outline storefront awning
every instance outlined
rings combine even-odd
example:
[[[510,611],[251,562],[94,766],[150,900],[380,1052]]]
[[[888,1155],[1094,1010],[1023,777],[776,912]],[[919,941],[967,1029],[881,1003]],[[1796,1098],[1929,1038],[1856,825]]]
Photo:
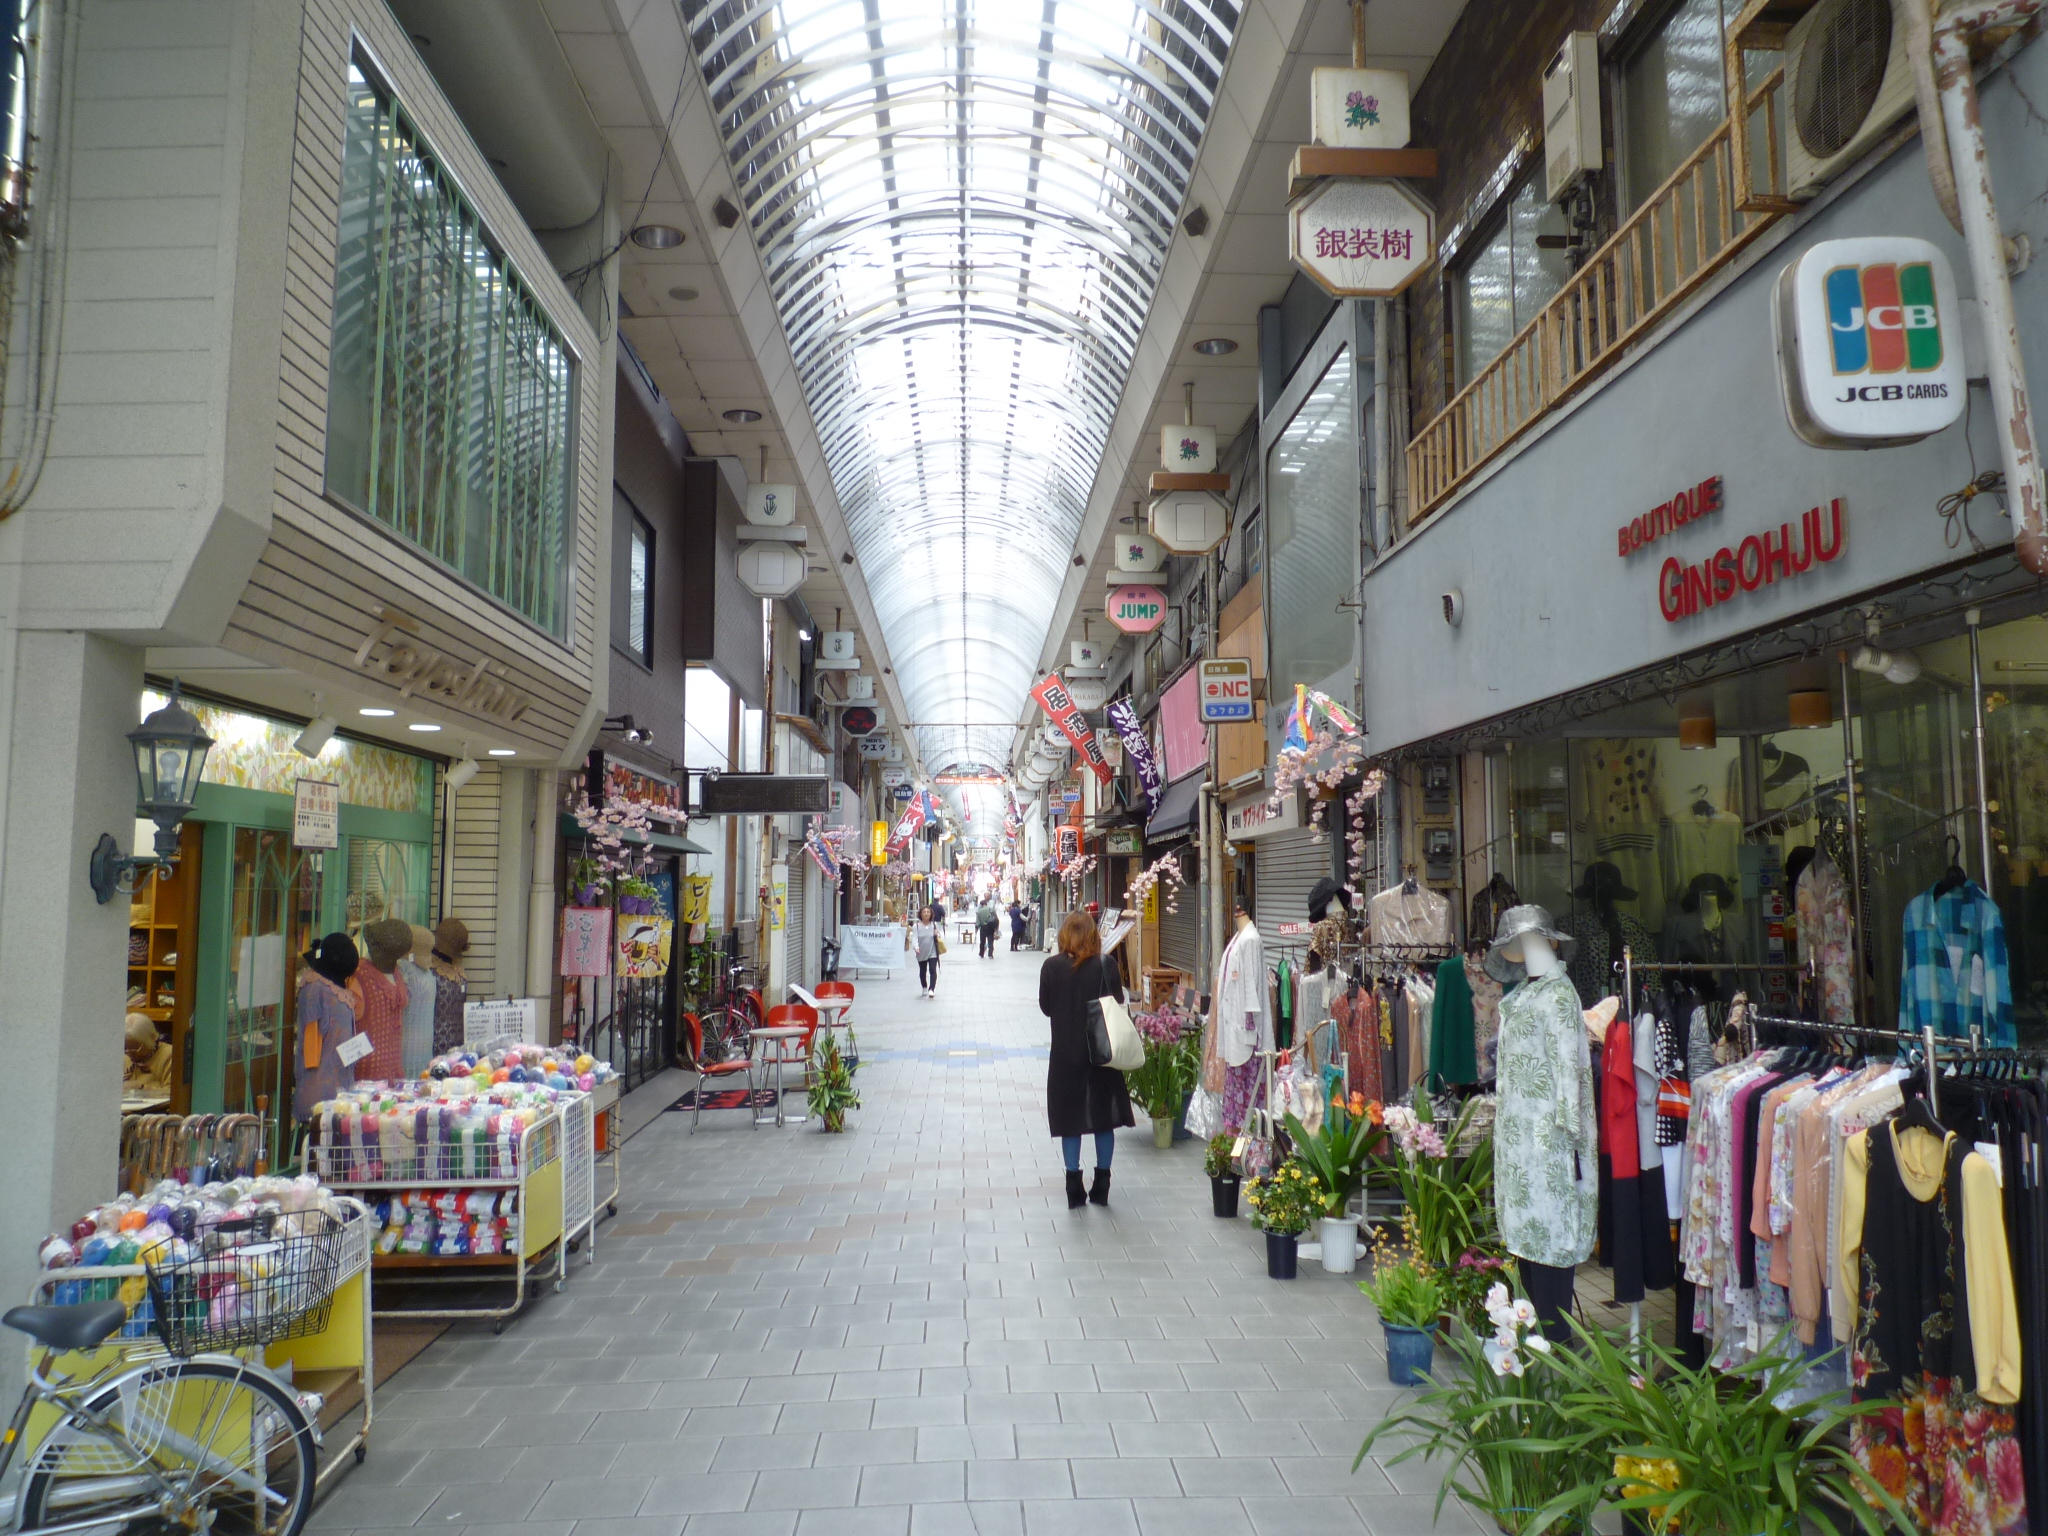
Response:
[[[1194,827],[1206,778],[1204,774],[1198,772],[1189,774],[1168,785],[1163,793],[1158,811],[1146,823],[1145,831],[1147,844],[1190,835]]]
[[[653,830],[649,835],[648,842],[654,848],[661,851],[686,854],[707,855],[712,851],[682,836]],[[584,836],[582,829],[571,814],[564,812],[560,815],[559,828],[560,835],[570,838],[579,838]],[[629,836],[626,841],[637,841]]]

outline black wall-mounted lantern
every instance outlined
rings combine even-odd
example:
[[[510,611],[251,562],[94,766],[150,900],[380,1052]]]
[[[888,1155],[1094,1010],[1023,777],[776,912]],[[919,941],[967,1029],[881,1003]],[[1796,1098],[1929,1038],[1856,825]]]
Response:
[[[137,814],[156,823],[154,856],[126,856],[113,836],[102,833],[89,858],[89,880],[99,903],[105,905],[118,893],[132,892],[140,871],[153,868],[161,878],[178,859],[179,827],[194,807],[206,757],[214,741],[206,735],[198,720],[182,706],[175,681],[169,702],[128,734],[137,775]]]

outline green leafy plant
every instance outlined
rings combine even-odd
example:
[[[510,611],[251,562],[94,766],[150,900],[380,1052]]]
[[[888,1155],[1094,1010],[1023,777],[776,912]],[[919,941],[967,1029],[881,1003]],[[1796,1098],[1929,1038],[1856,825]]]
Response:
[[[1353,1114],[1333,1103],[1317,1131],[1311,1133],[1294,1114],[1287,1114],[1284,1122],[1297,1159],[1315,1174],[1328,1195],[1325,1215],[1341,1215],[1364,1184],[1372,1156],[1384,1142],[1385,1132],[1367,1113]]]
[[[1673,1352],[1647,1341],[1625,1349],[1600,1331],[1574,1325],[1575,1346],[1554,1352],[1551,1368],[1564,1388],[1560,1401],[1577,1448],[1597,1455],[1599,1474],[1547,1500],[1535,1529],[1588,1514],[1604,1499],[1623,1511],[1637,1511],[1650,1530],[1751,1533],[1755,1536],[1795,1536],[1806,1522],[1843,1529],[1844,1515],[1871,1536],[1893,1527],[1912,1529],[1904,1511],[1853,1457],[1841,1432],[1854,1419],[1897,1407],[1888,1399],[1849,1404],[1843,1391],[1804,1401],[1797,1416],[1776,1406],[1805,1376],[1809,1363],[1797,1355],[1765,1354],[1726,1372],[1688,1368]]]
[[[1232,1152],[1234,1137],[1226,1133],[1211,1138],[1206,1145],[1204,1167],[1206,1175],[1212,1179],[1233,1176],[1237,1172]]]
[[[843,1131],[846,1110],[860,1107],[861,1102],[853,1075],[831,1031],[819,1031],[808,1067],[808,1107],[811,1114],[821,1120],[827,1132]]]
[[[1499,1248],[1494,1206],[1493,1143],[1491,1136],[1475,1137],[1469,1151],[1458,1153],[1476,1105],[1468,1103],[1447,1138],[1433,1119],[1426,1097],[1417,1092],[1417,1107],[1392,1106],[1385,1113],[1385,1128],[1401,1152],[1391,1163],[1392,1177],[1412,1218],[1412,1236],[1420,1255],[1435,1272],[1451,1271],[1466,1254],[1497,1255]]]
[[[1154,1119],[1171,1119],[1179,1114],[1183,1101],[1198,1079],[1200,1071],[1200,1048],[1198,1039],[1182,1037],[1165,1043],[1149,1040],[1144,1064],[1125,1074],[1129,1095]]]
[[[1548,1507],[1588,1487],[1602,1488],[1610,1464],[1602,1450],[1585,1442],[1566,1408],[1569,1380],[1555,1369],[1559,1354],[1535,1328],[1535,1310],[1526,1300],[1512,1299],[1505,1284],[1496,1284],[1486,1296],[1493,1335],[1457,1327],[1440,1339],[1447,1357],[1411,1404],[1372,1427],[1354,1460],[1354,1471],[1379,1444],[1394,1446],[1388,1466],[1420,1458],[1443,1468],[1435,1512],[1454,1494],[1484,1519],[1511,1533],[1532,1533],[1551,1523]]]
[[[1316,1175],[1295,1161],[1289,1161],[1271,1174],[1254,1178],[1245,1187],[1244,1198],[1253,1211],[1255,1224],[1267,1231],[1285,1235],[1297,1235],[1305,1230],[1313,1219],[1323,1214],[1327,1206],[1327,1193]]]
[[[681,954],[679,984],[686,1005],[693,1006],[711,995],[717,981],[719,952],[710,944],[684,944]]]
[[[1442,1287],[1431,1274],[1410,1259],[1375,1265],[1373,1278],[1359,1282],[1359,1289],[1373,1302],[1382,1322],[1393,1326],[1426,1329],[1435,1327],[1441,1312],[1443,1299]]]

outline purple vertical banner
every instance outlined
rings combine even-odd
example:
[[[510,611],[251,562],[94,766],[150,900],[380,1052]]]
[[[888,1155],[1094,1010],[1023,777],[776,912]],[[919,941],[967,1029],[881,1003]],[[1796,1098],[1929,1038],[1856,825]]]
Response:
[[[1107,705],[1106,716],[1122,742],[1136,769],[1147,798],[1147,816],[1155,814],[1160,803],[1162,782],[1159,764],[1133,705],[1128,697],[1121,697]]]

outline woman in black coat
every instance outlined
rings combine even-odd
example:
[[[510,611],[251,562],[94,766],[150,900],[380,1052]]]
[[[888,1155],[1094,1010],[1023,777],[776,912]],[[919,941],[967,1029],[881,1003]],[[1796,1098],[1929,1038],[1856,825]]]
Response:
[[[1051,1022],[1046,1106],[1051,1134],[1061,1138],[1070,1210],[1087,1201],[1107,1205],[1115,1129],[1136,1124],[1123,1073],[1115,1068],[1091,1064],[1087,1047],[1089,1002],[1105,996],[1125,997],[1116,963],[1101,954],[1097,923],[1083,910],[1068,915],[1058,932],[1058,950],[1041,965],[1039,1007]],[[1092,1186],[1084,1190],[1079,1161],[1082,1135],[1095,1135],[1096,1167]]]

